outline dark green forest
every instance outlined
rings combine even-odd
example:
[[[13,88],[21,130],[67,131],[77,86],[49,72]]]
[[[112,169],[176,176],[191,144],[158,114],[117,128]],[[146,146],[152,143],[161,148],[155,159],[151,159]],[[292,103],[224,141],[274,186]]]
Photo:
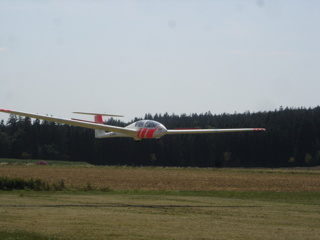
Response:
[[[157,115],[146,114],[144,119],[151,119],[163,123],[168,129],[193,127],[206,128],[245,128],[258,127],[267,128],[266,132],[221,133],[213,134],[181,135],[166,135],[159,140],[145,139],[138,143],[130,138],[95,139],[93,130],[15,116],[11,115],[6,123],[2,120],[0,124],[0,158],[17,158],[51,160],[84,161],[92,164],[105,165],[151,166],[212,167],[271,167],[310,166],[320,165],[320,107],[313,108],[281,108],[274,111],[251,113],[250,112],[229,114],[214,115],[209,112],[201,114],[179,115],[171,114]],[[128,124],[111,118],[105,123],[113,125],[124,126]],[[136,118],[132,121],[141,120]]]

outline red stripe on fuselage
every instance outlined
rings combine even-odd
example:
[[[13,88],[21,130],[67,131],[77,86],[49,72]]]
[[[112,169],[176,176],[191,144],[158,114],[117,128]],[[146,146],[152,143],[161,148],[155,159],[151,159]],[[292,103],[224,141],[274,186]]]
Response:
[[[146,133],[148,130],[148,128],[143,128],[140,134],[141,139],[142,138],[145,138]]]
[[[152,138],[154,133],[157,129],[158,128],[140,128],[137,133],[137,137],[140,138]]]
[[[142,128],[140,128],[137,133],[137,137],[140,138],[141,138],[141,134]]]
[[[155,132],[157,128],[153,128],[155,129],[149,129],[145,137],[146,138],[152,138],[154,133]]]

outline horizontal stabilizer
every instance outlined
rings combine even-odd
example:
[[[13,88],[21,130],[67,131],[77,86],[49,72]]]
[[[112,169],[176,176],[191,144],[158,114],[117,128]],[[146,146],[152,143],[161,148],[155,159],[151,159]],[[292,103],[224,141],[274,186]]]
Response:
[[[125,117],[122,115],[118,115],[108,114],[94,113],[79,112],[72,112],[76,114],[92,115],[94,115],[106,116],[113,117]]]

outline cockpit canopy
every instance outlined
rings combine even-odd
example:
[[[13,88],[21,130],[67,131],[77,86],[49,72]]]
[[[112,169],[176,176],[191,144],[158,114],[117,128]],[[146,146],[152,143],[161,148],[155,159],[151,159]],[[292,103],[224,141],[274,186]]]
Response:
[[[137,121],[135,124],[135,127],[142,128],[155,128],[159,126],[161,124],[157,122],[152,120],[139,120],[141,121]]]

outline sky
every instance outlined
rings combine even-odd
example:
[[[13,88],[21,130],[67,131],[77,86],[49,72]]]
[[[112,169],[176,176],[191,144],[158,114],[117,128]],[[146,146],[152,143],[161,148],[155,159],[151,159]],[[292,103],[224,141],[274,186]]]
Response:
[[[53,115],[59,117],[83,117],[72,114],[73,111],[95,112],[126,115],[123,121],[130,121],[136,117],[144,117],[145,113],[156,114],[179,114],[204,113],[209,111],[213,114],[273,111],[281,106],[286,107],[315,107],[320,105],[319,91],[320,87],[320,1],[312,0],[273,1],[269,0],[153,0],[73,0],[64,1],[44,0],[0,0],[0,108]],[[7,119],[8,115],[1,113],[0,119]]]

